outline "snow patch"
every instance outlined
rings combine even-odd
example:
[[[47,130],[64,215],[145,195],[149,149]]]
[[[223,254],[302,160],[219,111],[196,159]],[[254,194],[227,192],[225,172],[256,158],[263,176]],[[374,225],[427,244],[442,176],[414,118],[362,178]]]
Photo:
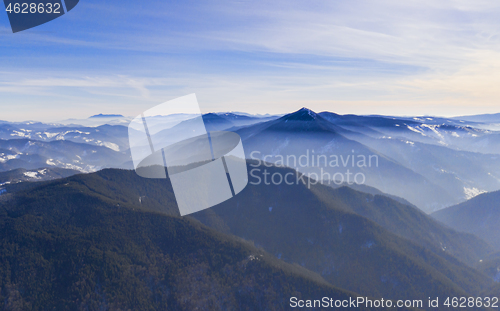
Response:
[[[103,143],[102,144],[102,145],[108,148],[118,152],[119,150],[120,152],[120,149],[118,145],[114,143],[109,142],[105,142]]]
[[[258,257],[262,257],[262,255],[249,255],[248,258],[251,262],[252,261],[257,260],[257,261],[261,259]]]
[[[17,136],[21,137],[30,138],[30,135],[23,132],[18,131],[14,130],[12,131],[14,132],[9,135],[12,136]]]
[[[38,177],[38,172],[24,172],[24,174],[23,172],[24,176],[31,178],[38,179],[40,179],[39,175]]]
[[[407,124],[407,128],[412,131],[420,134],[424,136],[426,135],[419,129],[412,127],[408,125]]]
[[[485,193],[488,191],[478,189],[478,188],[473,187],[471,188],[464,187],[464,193],[466,197],[467,200],[472,198],[483,193]]]
[[[1,154],[0,155],[0,163],[4,163],[8,161],[8,160],[15,159],[19,157],[19,155],[5,155],[5,157],[3,153]]]
[[[444,139],[443,135],[437,130],[436,129],[437,126],[433,125],[429,125],[423,124],[422,127],[425,127],[429,129],[435,133],[440,139]]]
[[[48,138],[50,139],[58,135],[60,133],[56,133],[44,132],[43,135],[44,133],[47,137]]]

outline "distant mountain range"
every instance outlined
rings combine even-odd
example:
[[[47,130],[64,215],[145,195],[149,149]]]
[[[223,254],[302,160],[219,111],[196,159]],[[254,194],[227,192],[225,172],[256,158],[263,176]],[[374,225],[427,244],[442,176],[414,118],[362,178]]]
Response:
[[[103,113],[100,114],[94,115],[88,118],[122,118],[125,116],[118,114],[101,114]]]
[[[15,139],[28,139],[40,141],[69,141],[97,146],[103,146],[115,151],[123,151],[128,149],[128,131],[127,127],[118,125],[103,125],[95,127],[73,126],[49,125],[39,124],[23,124],[5,123],[0,125],[0,139],[6,140]]]
[[[463,116],[455,117],[452,119],[460,120],[477,122],[484,123],[500,123],[500,113],[495,113],[497,114],[483,114],[477,115]]]
[[[0,187],[9,184],[13,184],[23,182],[29,182],[44,181],[62,178],[68,177],[77,174],[81,172],[74,170],[64,169],[56,167],[46,167],[48,168],[26,170],[28,169],[20,168],[5,172],[0,172]]]
[[[332,167],[329,163],[302,166],[292,161],[284,164],[328,182],[341,184],[348,172],[362,180],[365,185],[373,187],[385,193],[404,199],[428,213],[462,202],[479,194],[500,189],[500,130],[492,117],[478,116],[467,118],[411,117],[341,115],[330,112],[317,113],[304,108],[296,112],[280,116],[262,115],[257,116],[240,113],[209,113],[202,116],[208,131],[228,130],[236,132],[242,137],[244,148],[249,159],[260,159],[279,164],[280,159],[306,157],[312,158],[323,156],[337,158],[337,166]],[[130,118],[114,115],[100,115],[86,120],[70,120],[63,125],[34,122],[0,122],[0,172],[19,168],[36,169],[50,166],[89,172],[108,167],[121,168],[133,168],[128,145],[128,124]],[[181,138],[192,133],[192,124],[197,122],[194,115],[178,114],[151,117],[149,130],[154,140],[168,144],[172,137]],[[361,157],[374,160],[371,164],[361,168],[351,163]],[[106,121],[115,125],[101,124]]]
[[[4,172],[0,172],[0,199],[6,199],[10,197],[16,190],[12,191],[13,189],[17,189],[19,187],[23,189],[26,188],[29,183],[42,181],[46,181],[68,177],[82,172],[70,169],[65,169],[57,167],[47,167],[45,168],[29,169],[19,168]],[[9,191],[5,190],[7,186],[12,187]]]
[[[350,163],[333,167],[329,165],[297,167],[304,173],[316,173],[319,177],[323,170],[333,175],[340,172],[345,176],[348,169],[354,174],[361,173],[366,177],[366,184],[377,188],[384,192],[402,197],[426,211],[430,212],[465,200],[482,192],[500,189],[500,157],[494,155],[500,145],[495,139],[496,132],[468,128],[451,121],[444,125],[434,125],[435,120],[428,120],[431,124],[422,123],[424,120],[406,120],[391,118],[368,116],[342,116],[326,112],[318,114],[305,108],[294,113],[286,115],[278,119],[236,129],[243,140],[247,157],[252,158],[252,151],[258,157],[274,163],[289,156],[298,158],[309,153],[309,158],[313,152],[316,158],[320,155],[343,157],[368,158],[375,155],[378,160],[378,165],[359,167]],[[484,154],[479,151],[461,150],[462,144],[473,139],[482,140],[489,139],[492,154]]]
[[[47,142],[28,139],[11,139],[9,140],[0,140],[0,171],[6,171],[19,168],[32,169],[43,168],[52,166],[61,168],[77,170],[83,172],[91,172],[106,167],[132,167],[127,163],[131,160],[128,152],[119,152],[103,146],[98,146],[81,143],[77,143],[67,140],[56,140]]]

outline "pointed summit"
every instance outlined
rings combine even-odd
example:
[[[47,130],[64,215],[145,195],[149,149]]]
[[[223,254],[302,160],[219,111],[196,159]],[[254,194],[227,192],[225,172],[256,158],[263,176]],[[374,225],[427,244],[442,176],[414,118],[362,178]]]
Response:
[[[272,130],[299,132],[303,133],[308,132],[327,132],[331,134],[332,132],[336,132],[343,129],[335,127],[335,125],[326,120],[321,116],[315,112],[307,108],[301,108],[301,109],[292,113],[286,115],[276,120],[271,123],[272,125],[267,129]]]
[[[307,108],[304,107],[299,110],[290,114],[284,116],[281,118],[285,120],[306,121],[313,121],[318,119],[319,117],[315,112]]]
[[[208,113],[201,116],[204,122],[207,131],[217,131],[225,129],[230,127],[234,125],[231,121],[215,113]]]

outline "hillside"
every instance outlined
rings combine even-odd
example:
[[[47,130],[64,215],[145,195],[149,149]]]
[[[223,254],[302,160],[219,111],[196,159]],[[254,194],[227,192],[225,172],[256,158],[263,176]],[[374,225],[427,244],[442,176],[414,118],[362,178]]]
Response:
[[[471,233],[481,238],[487,242],[497,250],[500,250],[500,191],[482,194],[465,202],[439,211],[432,214],[434,218],[455,229],[465,232]]]
[[[452,254],[475,261],[474,256],[468,258],[468,252],[489,252],[485,243],[471,236],[459,234],[442,226],[414,208],[401,205],[391,199],[378,197],[343,188],[336,190],[320,185],[308,189],[305,185],[262,185],[248,186],[236,197],[210,209],[193,214],[195,218],[210,226],[254,242],[270,253],[286,261],[299,264],[322,275],[326,280],[337,286],[368,295],[392,298],[401,297],[410,299],[427,295],[449,295],[453,292],[472,293],[491,286],[491,280],[457,260]],[[380,225],[347,208],[346,204],[358,206],[356,202],[375,200],[375,204],[365,205],[374,209],[400,210],[398,215],[390,216],[384,221],[377,219]],[[270,175],[280,171],[283,175],[292,171],[287,169],[267,168]],[[438,245],[442,242],[451,248],[443,251]],[[415,215],[420,217],[416,220],[410,219]],[[388,226],[393,221],[397,223]]]
[[[266,251],[285,261],[298,264],[319,274],[333,285],[365,295],[380,297],[414,298],[432,295],[464,295],[478,293],[491,287],[491,281],[475,270],[466,266],[447,253],[441,254],[393,233],[368,219],[342,208],[337,201],[326,203],[313,192],[300,185],[286,186],[249,185],[240,195],[220,205],[193,215],[197,219],[221,232],[230,233],[255,243]],[[173,215],[178,213],[171,187],[168,180],[142,179],[132,171],[116,170],[105,170],[91,174],[74,176],[48,184],[67,185],[105,197],[121,204],[128,204],[134,208],[152,210]],[[463,242],[457,234],[457,243]],[[354,191],[355,195],[367,195]]]
[[[313,190],[323,202],[333,201],[336,207],[350,211],[373,221],[391,232],[408,239],[431,250],[441,256],[452,255],[472,267],[494,250],[488,244],[472,235],[455,231],[443,226],[438,222],[415,207],[403,204],[383,195],[375,195],[360,193],[348,187],[344,187],[334,190],[318,187]]]
[[[495,282],[500,283],[500,253],[496,253],[489,256],[484,260],[477,264],[477,269],[482,272],[486,275],[492,278]]]
[[[88,176],[78,175],[59,181],[44,183],[28,192],[18,192],[14,199],[0,206],[0,248],[0,298],[2,310],[249,310],[284,310],[292,296],[320,299],[324,296],[346,300],[355,294],[332,287],[319,276],[299,266],[287,264],[242,240],[213,231],[195,221],[142,210],[121,200],[113,200],[92,191],[80,181]],[[108,171],[105,175],[111,177],[120,171]]]

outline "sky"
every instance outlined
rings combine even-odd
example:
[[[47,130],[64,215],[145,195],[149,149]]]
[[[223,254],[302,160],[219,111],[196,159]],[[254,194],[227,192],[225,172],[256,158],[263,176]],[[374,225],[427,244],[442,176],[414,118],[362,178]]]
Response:
[[[54,121],[72,118],[82,119],[100,112],[135,116],[157,104],[195,92],[202,112],[240,111],[250,113],[286,113],[305,107],[318,111],[330,111],[343,114],[425,115],[452,116],[499,112],[500,84],[500,3],[496,1],[412,1],[318,1],[260,1],[226,1],[222,0],[182,1],[82,0],[71,12],[46,24],[15,34],[11,32],[6,12],[0,14],[0,120],[15,121],[31,120]]]

